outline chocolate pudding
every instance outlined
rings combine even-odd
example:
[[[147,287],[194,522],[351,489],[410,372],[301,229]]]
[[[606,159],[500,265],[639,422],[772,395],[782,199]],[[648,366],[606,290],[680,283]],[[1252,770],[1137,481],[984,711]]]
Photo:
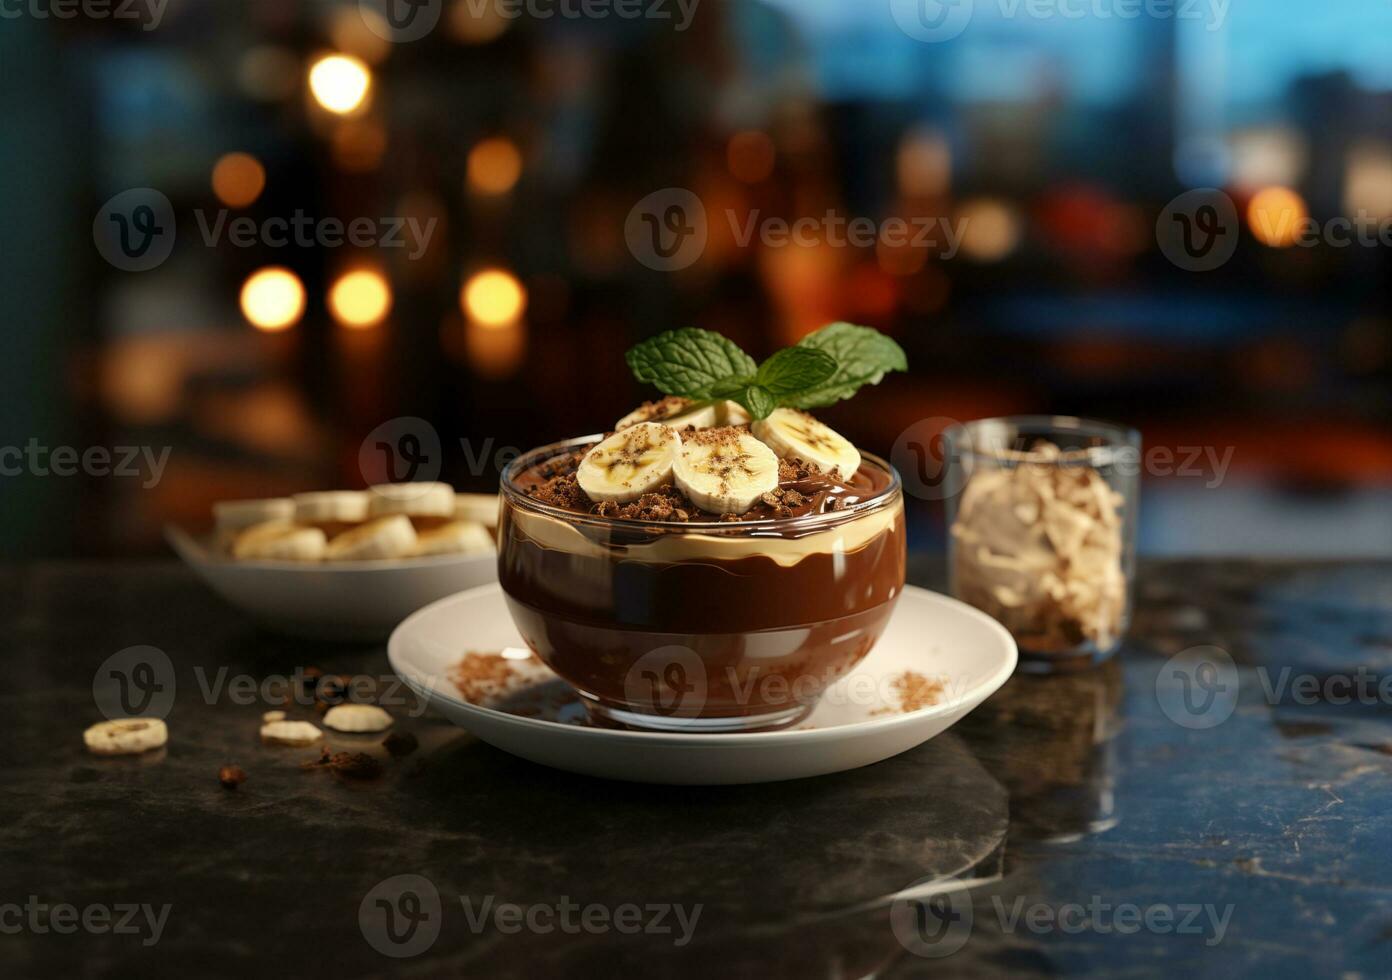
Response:
[[[905,530],[899,478],[884,461],[862,454],[840,470],[787,457],[751,458],[749,426],[680,429],[654,424],[654,438],[702,450],[701,470],[613,500],[596,499],[586,492],[581,464],[599,443],[597,436],[544,447],[517,459],[504,474],[499,537],[499,578],[522,638],[545,664],[579,691],[592,713],[605,722],[650,729],[690,731],[751,731],[795,724],[805,716],[828,684],[845,674],[867,654],[885,627],[905,576]],[[707,510],[701,502],[719,506],[765,466],[766,491],[744,499],[738,512]],[[635,441],[607,464],[619,468],[663,447]]]

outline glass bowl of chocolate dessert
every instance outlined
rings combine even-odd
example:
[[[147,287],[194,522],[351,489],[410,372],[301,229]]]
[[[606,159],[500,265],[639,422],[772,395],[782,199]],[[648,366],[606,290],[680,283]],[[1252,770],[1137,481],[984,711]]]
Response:
[[[577,690],[596,722],[658,731],[747,732],[798,725],[827,686],[864,659],[886,626],[905,577],[905,528],[900,478],[884,460],[865,454],[810,414],[783,407],[754,422],[734,401],[705,403],[670,397],[647,405],[621,420],[615,432],[554,443],[518,457],[503,474],[499,535],[499,577],[513,618],[525,642],[548,667]]]

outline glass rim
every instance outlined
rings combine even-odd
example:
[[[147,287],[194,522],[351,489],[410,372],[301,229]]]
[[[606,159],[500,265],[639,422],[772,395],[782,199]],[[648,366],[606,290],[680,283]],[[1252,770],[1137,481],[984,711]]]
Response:
[[[513,460],[503,471],[500,481],[500,495],[516,506],[575,524],[631,530],[660,530],[672,532],[714,532],[731,537],[773,530],[802,529],[814,530],[835,526],[879,509],[901,498],[902,482],[897,470],[882,457],[861,451],[862,463],[869,462],[886,472],[890,479],[889,485],[877,494],[836,511],[751,521],[660,521],[613,517],[577,512],[537,501],[514,484],[517,475],[537,462],[583,446],[595,444],[606,436],[602,433],[595,433],[536,447]]]
[[[1061,466],[1109,466],[1118,463],[1123,452],[1140,451],[1143,437],[1137,429],[1118,423],[1074,416],[1054,415],[1013,415],[982,418],[950,426],[945,434],[952,444],[954,452],[971,459],[1003,463]],[[1013,429],[1012,441],[1022,435],[1048,438],[1051,433],[1078,435],[1104,440],[1104,444],[1064,450],[1053,456],[1029,450],[1020,450],[1004,445],[1005,439],[982,435],[992,430]]]

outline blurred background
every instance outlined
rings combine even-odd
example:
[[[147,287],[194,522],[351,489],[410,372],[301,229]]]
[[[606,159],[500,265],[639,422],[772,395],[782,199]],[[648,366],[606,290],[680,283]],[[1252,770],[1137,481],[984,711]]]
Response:
[[[381,478],[360,451],[370,433],[403,418],[425,419],[441,439],[442,476],[461,489],[488,490],[515,450],[606,427],[653,393],[631,380],[621,355],[633,342],[677,325],[720,330],[759,358],[834,319],[889,332],[906,348],[912,369],[823,414],[862,447],[886,455],[911,432],[928,444],[949,421],[1020,412],[1098,416],[1140,428],[1150,450],[1140,513],[1142,553],[1392,554],[1392,6],[1381,0],[1178,0],[1172,4],[1120,0],[416,0],[13,0],[0,16],[0,202],[6,330],[0,521],[6,557],[160,555],[163,524],[207,525],[211,501],[350,486]],[[641,245],[645,199],[666,228],[673,189],[695,196],[703,244],[670,262]],[[1219,188],[1234,207],[1217,255],[1183,258],[1165,227],[1214,235],[1213,208],[1174,218],[1193,188]],[[940,504],[929,489],[912,502],[911,546],[941,547]],[[825,216],[874,223],[871,241],[848,245]],[[818,230],[784,242],[768,222],[811,217]],[[937,232],[929,243],[886,234],[893,220]],[[127,446],[145,452],[121,472]],[[1365,231],[1352,242],[1336,218]]]

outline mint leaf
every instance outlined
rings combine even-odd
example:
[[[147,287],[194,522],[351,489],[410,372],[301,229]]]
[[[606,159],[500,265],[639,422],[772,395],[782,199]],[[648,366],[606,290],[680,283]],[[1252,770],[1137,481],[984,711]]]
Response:
[[[755,379],[757,384],[776,397],[781,397],[812,389],[828,380],[837,372],[838,364],[835,358],[823,351],[810,347],[792,347],[778,351],[760,365]]]
[[[755,375],[736,375],[716,383],[712,386],[710,398],[715,399],[723,399],[734,398],[740,395],[744,389],[755,382]]]
[[[862,385],[879,383],[886,371],[907,371],[907,359],[901,347],[890,338],[871,328],[838,321],[805,337],[798,346],[817,350],[830,355],[837,363],[836,371],[826,379],[810,387],[781,397],[783,404],[802,409],[826,406],[852,396]]]
[[[764,387],[756,384],[748,386],[739,394],[735,398],[749,413],[753,420],[760,420],[769,416],[778,406],[778,399]]]
[[[665,332],[630,349],[626,355],[626,361],[638,380],[652,384],[664,393],[700,400],[713,398],[716,384],[734,377],[753,377],[758,369],[756,363],[733,342],[718,334],[695,328],[683,328]]]

